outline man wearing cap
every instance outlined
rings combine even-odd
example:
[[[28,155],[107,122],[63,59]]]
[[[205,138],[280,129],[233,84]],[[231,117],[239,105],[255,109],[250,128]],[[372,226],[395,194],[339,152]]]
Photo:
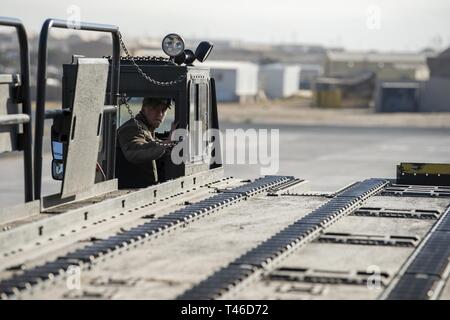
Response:
[[[134,118],[127,121],[118,129],[117,134],[116,167],[116,173],[119,188],[143,188],[158,183],[158,173],[156,164],[156,160],[166,156],[170,156],[170,152],[174,144],[170,139],[172,131],[175,130],[176,125],[172,124],[171,132],[166,140],[160,140],[155,135],[155,131],[161,124],[164,120],[168,108],[170,108],[171,99],[144,97],[140,112]]]

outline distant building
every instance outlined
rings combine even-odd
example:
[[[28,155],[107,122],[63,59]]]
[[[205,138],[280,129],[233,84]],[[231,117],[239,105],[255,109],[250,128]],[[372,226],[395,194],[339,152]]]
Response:
[[[375,72],[379,80],[399,81],[414,80],[427,80],[429,76],[428,68],[426,64],[427,55],[423,53],[417,54],[383,53],[345,52],[332,52],[327,53],[325,65],[325,74],[332,77],[337,76],[343,76],[364,71],[370,71]]]
[[[314,100],[315,106],[323,108],[366,108],[370,106],[370,102],[372,99],[376,81],[376,76],[374,72],[370,71],[362,71],[357,74],[349,75],[345,77],[318,77],[314,85]]]
[[[415,112],[419,111],[420,105],[420,91],[421,87],[420,82],[411,81],[399,82],[392,82],[386,81],[384,82],[379,82],[377,85],[375,103],[375,108],[376,112]]]
[[[275,64],[261,65],[259,72],[259,83],[260,89],[264,91],[267,97],[273,99],[277,99],[291,96],[299,91],[300,67],[301,66],[280,64]]]
[[[427,61],[430,72],[430,79],[423,84],[420,111],[429,112],[435,112],[450,111],[450,47],[437,56],[428,58]]]
[[[450,112],[450,47],[437,56],[427,58],[430,78],[426,81],[404,81],[400,82],[384,81],[378,84],[376,99],[376,110],[379,112]]]
[[[315,82],[316,82],[317,78],[323,75],[323,68],[321,65],[313,64],[302,64],[300,67],[299,85],[299,89],[302,90],[312,90]]]
[[[229,61],[207,61],[201,65],[210,67],[211,72],[211,76],[215,79],[217,100],[224,102],[242,102],[254,100],[258,92],[258,65],[249,62]]]

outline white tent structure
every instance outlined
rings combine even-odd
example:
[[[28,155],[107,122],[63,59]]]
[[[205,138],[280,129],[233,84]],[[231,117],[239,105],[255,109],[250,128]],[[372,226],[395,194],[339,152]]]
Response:
[[[216,61],[208,61],[202,64],[205,66],[210,67],[211,72],[211,76],[215,79],[217,100],[224,102],[244,102],[250,100],[254,100],[258,91],[258,65],[249,62],[231,61]]]
[[[274,99],[282,98],[290,96],[294,94],[299,91],[300,73],[300,66],[279,64],[274,64],[264,65],[260,67],[259,75],[259,79],[260,87],[265,93],[269,98]]]

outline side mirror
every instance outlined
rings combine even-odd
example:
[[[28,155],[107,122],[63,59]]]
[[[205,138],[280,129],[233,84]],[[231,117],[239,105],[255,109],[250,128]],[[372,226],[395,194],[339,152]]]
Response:
[[[64,174],[63,147],[63,143],[56,141],[52,141],[51,145],[52,147],[52,158],[53,156],[52,165],[52,178],[55,180],[63,180]]]
[[[210,42],[206,41],[202,41],[198,46],[196,49],[195,54],[196,59],[201,62],[203,62],[207,59],[213,48],[213,44]]]
[[[55,180],[63,180],[64,174],[64,164],[62,160],[54,160],[56,159],[52,160],[52,178]]]
[[[52,153],[53,159],[59,160],[63,160],[63,143],[61,142],[56,141],[52,141]]]

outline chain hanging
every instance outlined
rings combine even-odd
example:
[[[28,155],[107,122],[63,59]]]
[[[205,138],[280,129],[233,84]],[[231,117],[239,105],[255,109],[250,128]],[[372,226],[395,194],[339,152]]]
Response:
[[[138,73],[145,79],[149,82],[155,85],[162,86],[170,86],[183,82],[186,78],[186,74],[183,74],[179,76],[176,80],[168,81],[160,81],[152,78],[148,75],[139,67],[134,58],[130,54],[124,43],[121,33],[119,32],[118,34],[121,47],[126,55],[126,58],[130,60],[133,65],[137,70]]]
[[[183,82],[187,76],[185,74],[181,75],[178,79],[171,81],[161,81],[154,79],[149,76],[139,67],[134,58],[129,52],[124,43],[121,33],[119,31],[118,35],[121,47],[125,54],[127,59],[131,61],[133,65],[137,70],[138,73],[145,79],[151,83],[160,86],[171,86]],[[119,96],[119,106],[125,105],[127,111],[131,117],[141,133],[146,137],[147,134],[139,121],[135,117],[133,112],[128,102],[130,98],[125,97],[127,96]],[[166,148],[173,148],[178,142],[161,142],[155,139],[156,140],[151,140],[158,145],[162,146]]]

